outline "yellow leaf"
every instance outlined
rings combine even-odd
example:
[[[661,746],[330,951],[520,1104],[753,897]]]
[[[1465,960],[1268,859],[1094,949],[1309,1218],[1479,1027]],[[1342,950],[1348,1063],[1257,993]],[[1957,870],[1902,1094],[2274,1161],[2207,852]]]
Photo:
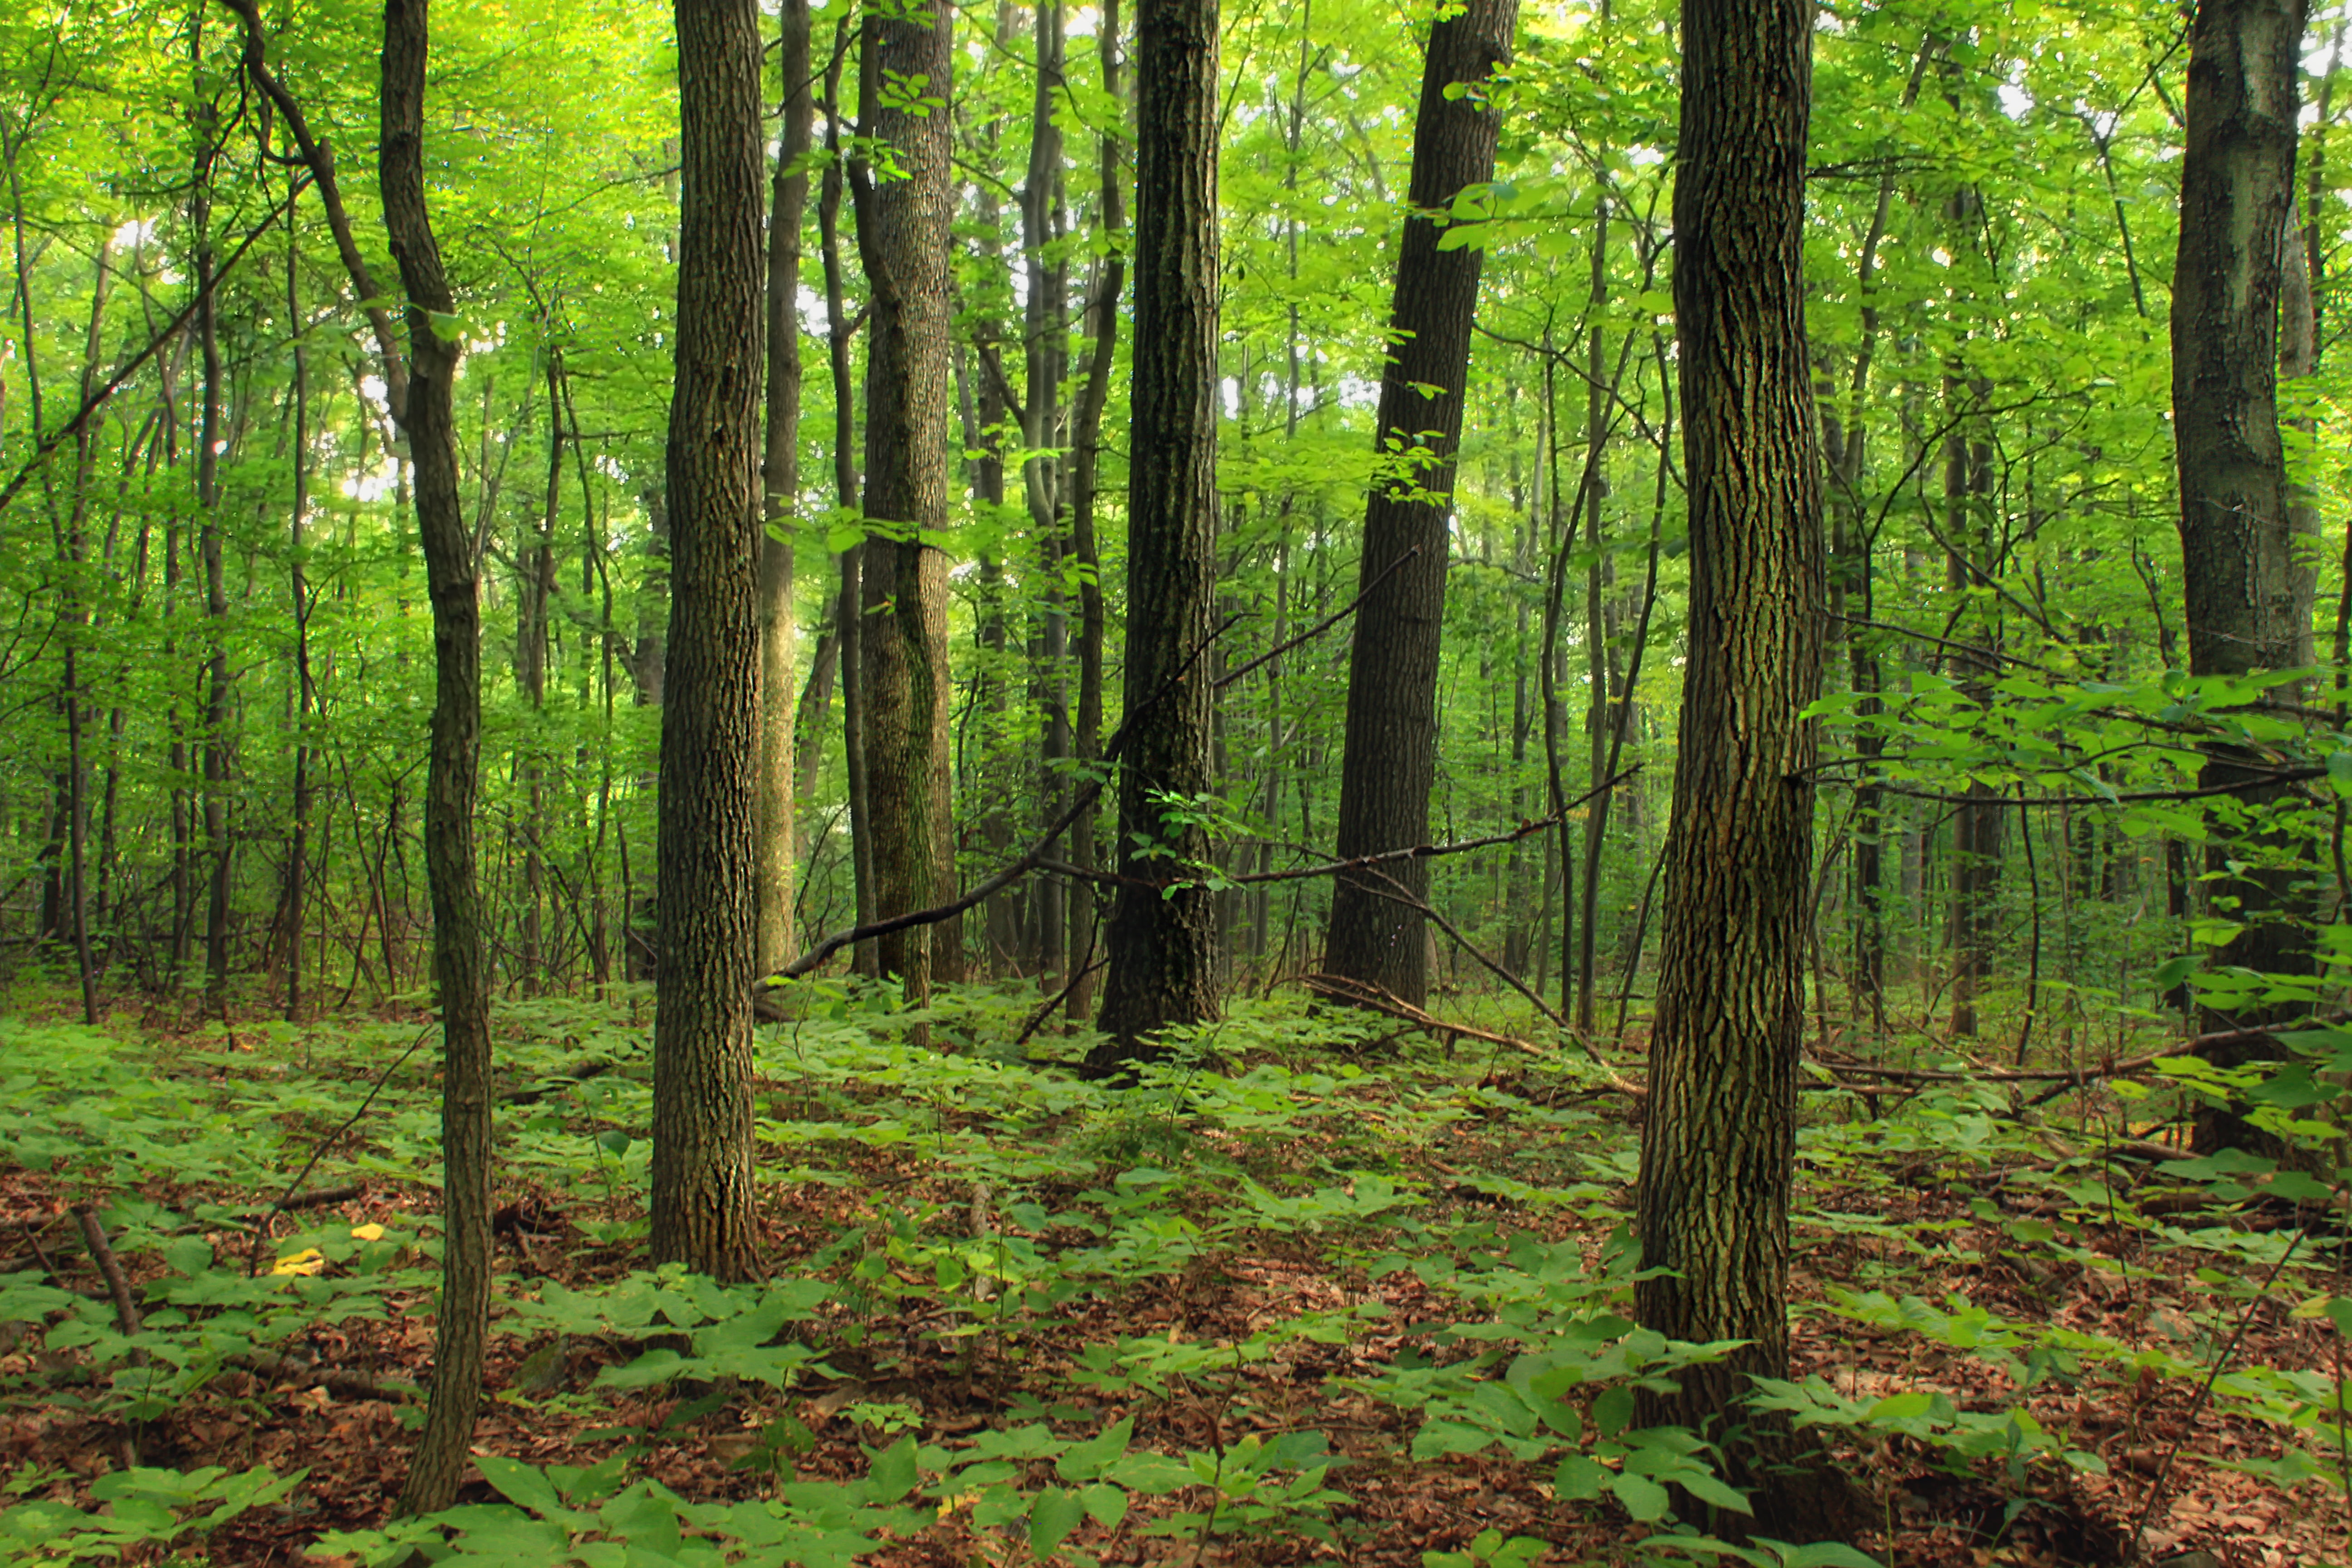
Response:
[[[327,1259],[318,1248],[305,1248],[298,1252],[279,1258],[271,1273],[276,1276],[315,1275],[321,1273]]]
[[[374,1241],[383,1239],[385,1234],[385,1228],[380,1224],[371,1223],[352,1228],[351,1234],[353,1238],[364,1241]]]

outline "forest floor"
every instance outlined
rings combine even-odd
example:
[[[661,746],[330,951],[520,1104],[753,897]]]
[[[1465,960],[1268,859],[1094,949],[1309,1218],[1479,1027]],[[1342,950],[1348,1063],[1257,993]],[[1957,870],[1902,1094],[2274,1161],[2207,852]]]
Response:
[[[1671,1515],[1675,1484],[1721,1492],[1689,1434],[1630,1426],[1631,1385],[1696,1353],[1633,1329],[1625,1226],[1638,1139],[1633,1107],[1578,1058],[1370,1041],[1363,1022],[1246,1003],[1184,1063],[1121,1091],[1013,1054],[1027,996],[975,988],[933,1009],[934,1052],[900,1043],[910,1018],[829,987],[761,1040],[764,1283],[729,1289],[643,1265],[648,1029],[628,1004],[541,1000],[501,1008],[499,1281],[477,1482],[421,1539],[454,1562],[1395,1564],[1726,1561],[1729,1544]],[[2253,1163],[2176,1160],[2135,1137],[2168,1102],[2061,1101],[2021,1119],[2004,1093],[1956,1082],[1864,1110],[1844,1093],[1808,1093],[1796,1237],[1795,1374],[1777,1400],[1818,1436],[1878,1524],[1852,1543],[1876,1560],[1924,1568],[2171,1560],[2200,1551],[2233,1568],[2347,1561],[2340,1328],[2352,1315],[2333,1223]],[[0,1023],[0,1562],[363,1563],[399,1554],[387,1521],[431,1369],[436,1083],[421,1019],[79,1027],[21,1005]],[[95,1260],[79,1204],[125,1271],[136,1333]],[[1762,1568],[1853,1563],[1852,1554],[1747,1547]]]

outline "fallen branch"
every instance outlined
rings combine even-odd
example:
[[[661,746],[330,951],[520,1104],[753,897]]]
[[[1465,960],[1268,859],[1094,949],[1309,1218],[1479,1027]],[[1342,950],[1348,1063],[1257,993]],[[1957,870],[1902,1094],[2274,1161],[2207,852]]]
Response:
[[[2163,1061],[2180,1057],[2275,1043],[2281,1035],[2305,1028],[2329,1026],[2352,1021],[2352,1012],[2341,1012],[2271,1026],[2208,1032],[2167,1047],[2131,1058],[2070,1068],[2039,1069],[1986,1068],[1969,1070],[1943,1068],[1906,1068],[1813,1054],[1813,1059],[1835,1075],[1862,1075],[1891,1084],[1967,1082],[2054,1084],[2063,1090],[2140,1072]]]
[[[1540,1046],[1514,1037],[1438,1017],[1376,984],[1325,973],[1310,973],[1289,976],[1276,984],[1299,983],[1317,994],[1391,1017],[1432,1034],[1454,1036],[1515,1049],[1549,1059],[1554,1053]],[[1609,1075],[1606,1087],[1630,1097],[1641,1099],[1647,1091],[1615,1072],[1610,1064],[1595,1056],[1595,1061]]]
[[[396,1403],[413,1403],[423,1396],[417,1384],[404,1379],[380,1379],[355,1373],[322,1368],[315,1364],[268,1352],[237,1352],[226,1358],[229,1363],[265,1378],[308,1387],[321,1387],[344,1398],[371,1399]]]

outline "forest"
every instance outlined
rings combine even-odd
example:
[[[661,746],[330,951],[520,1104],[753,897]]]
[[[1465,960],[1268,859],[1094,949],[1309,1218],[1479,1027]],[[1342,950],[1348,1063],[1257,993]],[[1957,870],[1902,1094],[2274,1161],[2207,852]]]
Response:
[[[0,32],[0,1564],[1252,1565],[2273,1568],[2352,1560],[2352,377],[2345,373],[2352,189],[2329,163],[2352,9],[2331,0],[14,0]]]

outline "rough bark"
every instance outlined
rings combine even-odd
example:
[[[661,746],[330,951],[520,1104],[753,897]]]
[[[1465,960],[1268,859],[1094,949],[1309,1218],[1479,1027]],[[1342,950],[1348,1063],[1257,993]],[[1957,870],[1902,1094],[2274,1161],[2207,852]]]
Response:
[[[758,566],[762,543],[760,417],[765,372],[761,49],[757,0],[678,0],[682,186],[675,381],[665,467],[671,526],[671,608],[662,733],[656,889],[662,932],[655,1041],[651,1245],[656,1260],[679,1259],[719,1278],[742,1278],[753,1265],[751,984],[755,973],[761,637]]]
[[[470,1466],[470,1443],[481,1394],[491,1283],[491,1050],[475,838],[480,738],[480,621],[473,542],[460,499],[451,400],[461,345],[451,330],[457,308],[425,203],[423,128],[429,27],[426,0],[385,0],[380,109],[380,193],[390,245],[400,275],[408,342],[404,398],[395,411],[409,443],[415,510],[425,554],[435,629],[436,684],[426,785],[425,845],[435,930],[434,967],[443,1025],[443,1285],[437,1313],[433,1393],[397,1511],[415,1515],[450,1506]]]
[[[2184,584],[2190,671],[2200,676],[2233,676],[2299,666],[2312,658],[2310,575],[2295,561],[2294,494],[2288,482],[2276,399],[2282,299],[2294,205],[2299,58],[2306,17],[2305,0],[2203,0],[2191,25],[2180,223],[2170,324]],[[2309,973],[2313,962],[2291,847],[2266,842],[2261,815],[2283,792],[2254,787],[2239,797],[2256,816],[2226,827],[2207,847],[2207,870],[2243,929],[2218,954],[2220,963],[2264,973]],[[2261,759],[2219,745],[2210,749],[2200,784],[2209,788],[2247,782]],[[2206,1149],[2244,1142],[2248,1130],[2234,1111],[2216,1106],[2200,1113],[2195,1139]],[[2219,1021],[2241,1027],[2276,1020],[2268,1011]]]
[[[1470,0],[1431,29],[1416,121],[1409,202],[1388,332],[1392,345],[1383,370],[1376,434],[1379,470],[1368,503],[1359,584],[1371,590],[1359,609],[1351,648],[1337,838],[1339,859],[1424,844],[1436,758],[1436,697],[1455,456],[1462,425],[1472,327],[1485,250],[1476,246],[1440,250],[1444,215],[1461,189],[1493,178],[1497,118],[1476,88],[1509,59],[1517,0]],[[1424,919],[1381,883],[1342,876],[1335,882],[1323,967],[1333,975],[1375,984],[1417,1007],[1427,998]],[[1393,871],[1394,880],[1417,901],[1427,898],[1427,866],[1415,860]]]
[[[1208,834],[1167,810],[1168,797],[1190,804],[1210,791],[1211,689],[1204,662],[1215,576],[1218,296],[1216,209],[1218,7],[1215,0],[1144,0],[1138,9],[1134,352],[1132,360],[1124,745],[1118,791],[1118,888],[1108,930],[1108,969],[1097,1025],[1108,1038],[1089,1060],[1097,1069],[1112,1069],[1144,1054],[1160,1030],[1209,1021],[1217,1013],[1215,902],[1193,868],[1208,858]]]
[[[1734,1479],[1755,1482],[1768,1461],[1796,1457],[1765,1426],[1733,1411],[1751,1375],[1787,1375],[1789,1227],[1809,913],[1815,726],[1799,717],[1820,689],[1825,582],[1815,406],[1803,333],[1802,232],[1813,6],[1806,0],[1684,0],[1680,165],[1674,194],[1675,288],[1690,521],[1688,642],[1638,1199],[1643,1272],[1635,1298],[1642,1323],[1675,1340],[1746,1342],[1727,1357],[1638,1395],[1641,1424],[1676,1424],[1726,1441]],[[1765,1535],[1834,1528],[1817,1488],[1779,1474],[1754,1499]]]
[[[803,380],[798,331],[802,223],[807,201],[814,111],[811,76],[811,19],[807,0],[784,0],[779,24],[783,121],[772,184],[766,270],[767,402],[762,473],[767,533],[760,546],[761,690],[758,798],[758,973],[772,973],[795,958],[798,945],[793,918],[796,852],[794,739],[797,714],[792,699],[796,670],[793,528],[799,483],[798,446]]]
[[[946,557],[937,542],[947,522],[951,334],[950,224],[953,198],[948,93],[951,63],[951,11],[944,5],[898,16],[870,9],[862,21],[859,95],[860,133],[890,150],[894,170],[878,172],[862,159],[851,170],[860,252],[870,290],[864,515],[871,531],[862,563],[864,712],[867,801],[877,921],[947,901],[955,893],[948,792],[950,698],[946,624]],[[877,942],[880,970],[898,976],[910,1002],[925,1001],[933,980],[960,977],[960,921],[885,936]]]

